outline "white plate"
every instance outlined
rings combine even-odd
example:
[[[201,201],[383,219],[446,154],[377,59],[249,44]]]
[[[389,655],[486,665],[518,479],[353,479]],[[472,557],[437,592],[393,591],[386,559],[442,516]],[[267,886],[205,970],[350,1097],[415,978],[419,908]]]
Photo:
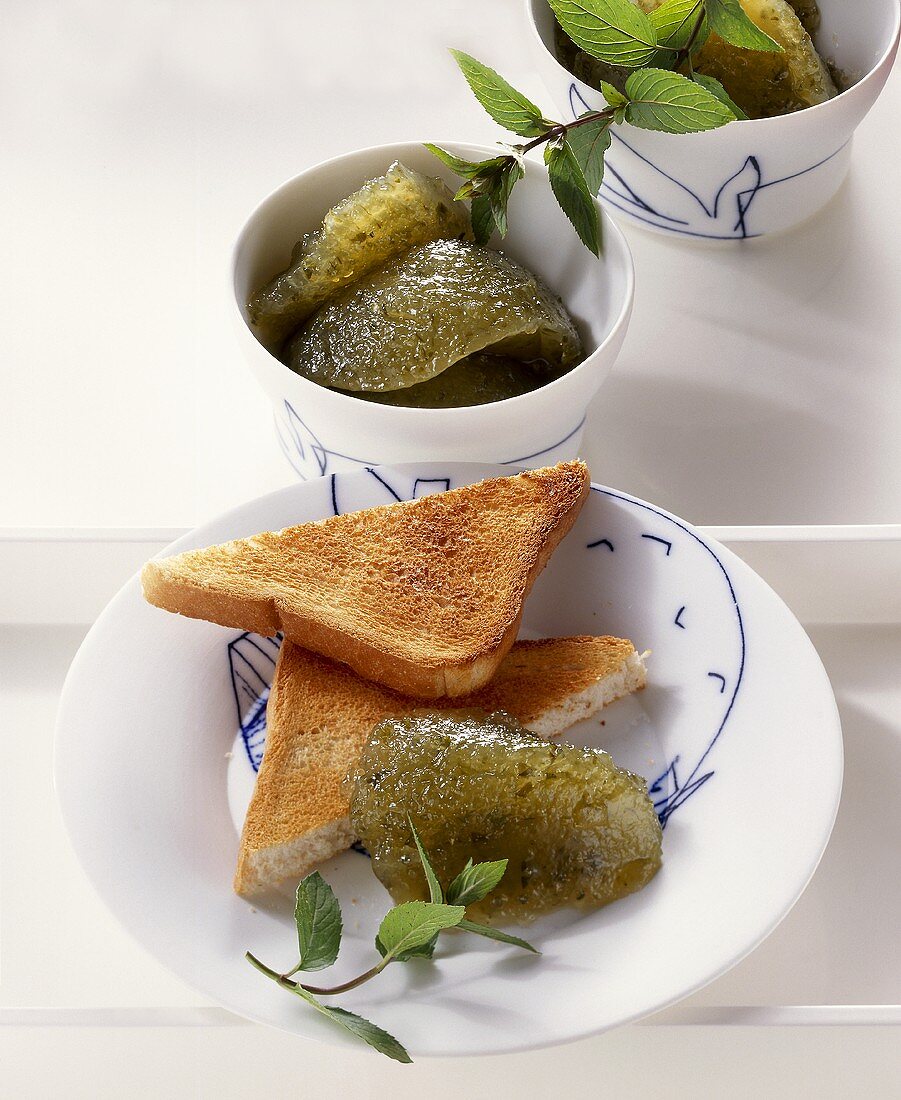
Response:
[[[660,509],[609,489],[594,488],[572,532],[558,549],[525,606],[524,632],[535,635],[613,632],[651,651],[649,688],[575,730],[574,739],[609,747],[617,760],[646,776],[665,826],[663,869],[643,892],[591,914],[560,913],[535,923],[526,934],[544,953],[537,959],[494,943],[444,936],[435,965],[419,961],[396,966],[340,1000],[395,1034],[415,1056],[508,1052],[575,1039],[652,1013],[708,983],[751,951],[789,911],[817,866],[833,825],[841,789],[842,749],[839,720],[828,679],[802,628],[768,586],[735,556]],[[242,958],[248,948],[273,967],[293,966],[297,949],[289,907],[254,908],[231,892],[240,818],[256,745],[251,713],[271,671],[275,646],[216,626],[163,613],[143,603],[137,578],[117,595],[86,638],[65,684],[57,729],[55,779],[66,825],[87,873],[120,922],[155,956],[192,986],[238,1014],[334,1044],[355,1041],[263,978]],[[509,467],[421,463],[317,479],[253,501],[194,531],[171,547],[178,551],[509,473]],[[335,981],[354,975],[374,962],[374,929],[390,902],[362,856],[350,851],[321,869],[343,902],[346,930]],[[234,741],[240,720],[248,737]]]

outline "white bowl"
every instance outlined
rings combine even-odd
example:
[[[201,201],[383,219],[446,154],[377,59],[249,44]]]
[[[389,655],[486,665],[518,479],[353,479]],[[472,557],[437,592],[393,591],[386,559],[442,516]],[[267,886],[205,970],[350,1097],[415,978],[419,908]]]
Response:
[[[627,126],[615,127],[600,198],[608,209],[644,228],[681,237],[717,240],[743,239],[789,228],[814,214],[834,196],[849,169],[853,133],[880,95],[891,68],[899,43],[899,6],[896,0],[818,0],[823,21],[816,39],[823,53],[849,74],[862,74],[851,88],[828,102],[790,115],[731,123],[719,129],[696,134],[674,135]],[[554,50],[552,13],[545,0],[524,0],[534,62],[564,122],[592,109],[604,109],[604,95],[579,80],[557,61]]]
[[[664,829],[662,870],[644,890],[596,912],[562,911],[540,919],[524,934],[544,952],[539,960],[497,945],[443,936],[434,966],[416,962],[394,967],[340,1001],[394,1033],[416,1056],[505,1052],[567,1041],[646,1015],[697,989],[739,961],[783,919],[814,872],[832,829],[842,785],[842,743],[838,713],[826,674],[804,631],[776,595],[738,558],[667,512],[617,491],[594,487],[573,529],[557,549],[524,606],[523,631],[527,636],[616,633],[649,650],[647,688],[566,732],[567,740],[606,747],[620,764],[645,776]],[[55,749],[55,781],[66,827],[87,873],[111,910],[146,949],[195,988],[241,1015],[313,1038],[349,1044],[348,1036],[256,973],[243,959],[248,948],[268,964],[285,968],[297,960],[291,906],[250,905],[231,891],[239,831],[260,749],[264,699],[274,666],[276,642],[161,611],[143,602],[137,576],[117,596],[92,628],[69,672],[60,704]],[[510,470],[492,466],[428,462],[314,479],[243,505],[179,539],[171,553],[465,484]],[[345,932],[334,980],[350,978],[375,962],[373,938],[390,901],[363,857],[351,850],[321,866],[345,908]]]
[[[577,456],[588,404],[611,369],[625,336],[633,302],[634,275],[630,251],[619,229],[602,213],[603,253],[599,261],[578,240],[552,196],[543,164],[527,162],[525,178],[517,184],[510,202],[510,230],[502,249],[539,276],[562,298],[576,323],[588,354],[584,362],[563,377],[532,393],[482,406],[448,409],[413,409],[370,403],[324,388],[292,372],[258,341],[248,324],[246,303],[251,293],[288,264],[293,244],[305,233],[317,228],[328,209],[369,179],[382,174],[395,159],[421,172],[444,178],[454,190],[461,182],[419,143],[408,142],[355,151],[310,168],[277,189],[256,208],[240,233],[232,258],[233,313],[238,337],[250,368],[271,399],[281,446],[301,479],[343,470],[417,459],[471,460],[541,466]],[[498,149],[449,143],[442,143],[460,156],[478,160],[497,155]]]

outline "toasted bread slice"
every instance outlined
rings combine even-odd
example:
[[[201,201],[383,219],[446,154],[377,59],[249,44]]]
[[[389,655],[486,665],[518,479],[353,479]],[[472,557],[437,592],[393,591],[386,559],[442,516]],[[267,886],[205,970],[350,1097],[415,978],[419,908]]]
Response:
[[[341,515],[147,563],[141,576],[146,600],[167,610],[268,636],[281,630],[287,639],[349,665],[362,676],[417,698],[459,696],[478,689],[490,679],[517,636],[525,597],[555,548],[572,526],[589,490],[588,470],[582,462],[573,462],[490,480],[424,498]]]
[[[371,730],[382,718],[409,714],[435,705],[404,696],[361,678],[345,667],[286,642],[282,646],[268,707],[266,748],[242,834],[234,886],[239,895],[254,896],[273,890],[280,882],[298,880],[318,864],[348,848],[353,839],[342,782],[354,765]],[[610,637],[574,637],[516,643],[487,688],[443,705],[438,709],[505,710],[540,735],[552,737],[619,697],[645,686],[644,663],[630,642]]]

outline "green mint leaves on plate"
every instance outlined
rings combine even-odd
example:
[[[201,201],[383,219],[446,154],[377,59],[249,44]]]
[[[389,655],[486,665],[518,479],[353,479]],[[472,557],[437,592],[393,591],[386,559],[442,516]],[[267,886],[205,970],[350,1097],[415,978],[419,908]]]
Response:
[[[296,892],[295,919],[298,936],[300,955],[299,969],[313,971],[327,968],[335,962],[339,949],[342,931],[342,920],[340,908],[332,890],[318,872],[314,872],[304,880],[304,888]]]
[[[319,998],[343,993],[376,976],[392,962],[405,962],[414,958],[432,958],[441,931],[454,927],[538,954],[537,950],[522,939],[465,919],[466,906],[482,900],[500,881],[506,869],[507,860],[473,864],[471,858],[444,892],[412,820],[409,824],[429,888],[430,901],[407,901],[392,908],[381,921],[375,942],[381,960],[359,976],[334,987],[318,987],[293,980],[294,974],[325,969],[337,960],[343,927],[340,906],[331,888],[317,871],[300,881],[295,898],[295,917],[300,957],[296,967],[281,974],[267,966],[248,951],[245,957],[257,970],[386,1056],[405,1064],[412,1061],[406,1049],[389,1033],[362,1017],[344,1009],[323,1003]]]
[[[495,230],[503,237],[507,230],[507,206],[513,187],[523,175],[522,157],[542,144],[552,192],[584,244],[597,256],[603,242],[595,199],[603,181],[604,157],[611,140],[611,126],[626,123],[642,128],[676,134],[706,131],[746,117],[715,78],[694,73],[692,59],[712,34],[739,48],[771,52],[783,49],[746,15],[739,0],[668,0],[648,15],[631,0],[547,0],[561,28],[578,47],[607,64],[629,72],[623,92],[605,82],[601,86],[608,106],[602,111],[588,112],[568,124],[546,119],[539,108],[492,69],[462,51],[451,51],[478,102],[502,128],[530,141],[508,146],[505,154],[480,162],[468,162],[432,144],[425,146],[464,181],[455,197],[471,200],[471,217],[476,242],[485,245]]]
[[[474,865],[470,859],[464,868],[449,885],[447,891],[447,900],[449,904],[466,906],[481,900],[498,885],[505,872],[507,864],[506,860],[487,862]]]

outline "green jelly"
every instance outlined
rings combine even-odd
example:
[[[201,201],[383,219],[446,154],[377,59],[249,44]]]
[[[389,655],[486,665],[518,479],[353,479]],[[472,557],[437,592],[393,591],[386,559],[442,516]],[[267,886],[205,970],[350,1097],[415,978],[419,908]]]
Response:
[[[509,862],[499,886],[482,901],[469,907],[468,915],[477,920],[522,922],[562,906],[594,909],[645,887],[661,865],[661,827],[648,794],[645,780],[618,767],[605,751],[543,741],[503,712],[487,716],[469,712],[443,712],[384,720],[374,728],[349,783],[352,827],[372,856],[372,869],[397,902],[427,898],[427,886],[407,818],[411,818],[445,888],[471,858],[476,862],[507,858]]]
[[[428,381],[475,352],[485,351],[525,361],[544,360],[558,369],[576,364],[582,354],[581,340],[563,304],[539,279],[505,254],[459,240],[439,240],[414,247],[330,298],[293,336],[287,346],[286,363],[298,373],[322,385],[349,391],[381,392],[406,388]]]
[[[305,235],[294,247],[289,267],[256,292],[247,305],[251,320],[267,343],[274,344],[316,310],[330,296],[416,244],[447,237],[472,237],[469,212],[440,179],[428,177],[395,161],[384,175],[369,181],[329,211],[317,232]]]
[[[428,408],[455,408],[491,403],[528,393],[549,383],[564,373],[542,360],[528,362],[482,352],[474,354],[454,364],[434,378],[407,388],[376,393],[357,392],[351,395],[365,400],[405,407]]]

